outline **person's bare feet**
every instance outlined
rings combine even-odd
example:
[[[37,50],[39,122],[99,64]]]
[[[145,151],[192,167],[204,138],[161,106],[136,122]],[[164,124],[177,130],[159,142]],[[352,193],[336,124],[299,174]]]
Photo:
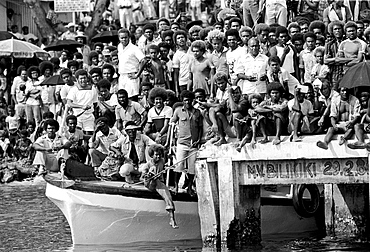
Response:
[[[267,137],[265,138],[264,138],[258,142],[261,144],[264,144],[270,141],[268,139]]]
[[[239,152],[241,152],[242,147],[239,145],[236,147],[236,150]]]
[[[216,146],[219,146],[223,144],[227,144],[227,142],[225,138],[221,138],[220,140],[213,144]]]
[[[172,228],[176,229],[180,228],[179,227],[174,219],[173,219],[171,216],[170,221],[169,223]]]
[[[342,135],[340,138],[339,145],[343,145],[346,141],[346,140]]]
[[[280,138],[275,138],[273,141],[273,145],[279,145],[281,142]]]
[[[300,138],[300,137],[292,135],[294,136],[291,138],[291,142],[299,142],[303,140]]]

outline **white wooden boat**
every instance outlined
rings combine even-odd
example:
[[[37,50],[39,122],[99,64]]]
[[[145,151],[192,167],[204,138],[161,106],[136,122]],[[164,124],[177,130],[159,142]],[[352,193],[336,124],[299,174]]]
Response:
[[[111,244],[121,244],[144,241],[149,242],[163,242],[168,241],[201,239],[200,226],[197,198],[193,198],[183,192],[173,196],[176,209],[176,219],[179,229],[173,229],[169,224],[169,217],[166,211],[164,202],[156,192],[152,192],[140,185],[126,187],[124,182],[102,181],[83,181],[61,180],[61,174],[49,174],[44,177],[47,183],[46,196],[60,208],[69,223],[74,244],[92,245]],[[275,193],[263,190],[261,202],[262,230],[262,235],[273,234],[303,233],[317,230],[315,218],[302,218],[295,212],[291,199],[285,195],[289,192],[289,187],[282,187]]]

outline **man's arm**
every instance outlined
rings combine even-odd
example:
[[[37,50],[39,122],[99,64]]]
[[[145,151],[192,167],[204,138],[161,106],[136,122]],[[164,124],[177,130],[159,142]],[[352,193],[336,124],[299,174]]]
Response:
[[[180,91],[179,82],[179,68],[173,68],[173,78],[175,87],[175,91],[178,96],[179,94],[179,89]]]

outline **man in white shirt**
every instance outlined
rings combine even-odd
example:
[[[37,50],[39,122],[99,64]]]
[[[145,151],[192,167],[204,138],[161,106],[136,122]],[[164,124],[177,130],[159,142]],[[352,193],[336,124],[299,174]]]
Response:
[[[246,57],[240,57],[237,62],[237,67],[235,71],[237,75],[237,78],[243,80],[243,81],[238,82],[238,86],[241,86],[242,94],[246,95],[250,94],[257,93],[261,94],[262,96],[266,94],[266,77],[268,61],[268,57],[265,55],[259,53],[260,48],[259,44],[259,40],[256,38],[251,38],[248,43],[249,51]]]
[[[178,96],[182,91],[187,89],[187,86],[189,78],[189,70],[190,60],[192,56],[188,53],[187,38],[187,33],[182,30],[177,30],[174,35],[174,42],[178,48],[175,53],[173,57],[173,63],[174,79],[175,89]]]
[[[135,45],[130,42],[130,32],[126,29],[120,29],[118,32],[120,43],[118,46],[118,55],[119,61],[118,70],[120,75],[119,80],[118,89],[125,89],[128,93],[129,98],[132,100],[137,101],[139,93],[140,82],[139,78],[135,79],[135,76],[138,71],[140,63],[144,60],[145,57],[141,50]]]
[[[75,74],[77,81],[76,85],[71,88],[67,96],[67,105],[73,109],[73,114],[78,118],[77,125],[79,127],[83,130],[85,134],[92,134],[94,130],[94,120],[95,122],[94,112],[98,102],[98,96],[96,88],[93,88],[88,82],[88,76],[87,71],[79,69]]]
[[[238,31],[234,29],[229,29],[225,34],[225,38],[226,38],[229,49],[226,53],[226,60],[229,68],[229,72],[231,83],[232,85],[236,85],[237,79],[237,75],[235,71],[237,59],[243,54],[244,49],[238,46],[239,35]]]

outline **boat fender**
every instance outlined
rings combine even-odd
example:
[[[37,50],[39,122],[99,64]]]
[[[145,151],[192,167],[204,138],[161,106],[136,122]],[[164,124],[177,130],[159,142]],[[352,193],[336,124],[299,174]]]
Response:
[[[293,185],[293,198],[292,196],[293,205],[298,215],[302,217],[307,218],[313,217],[318,210],[320,202],[320,193],[318,188],[317,185],[313,184],[299,184],[297,185]],[[311,200],[310,201],[306,200],[303,199],[303,194],[306,189],[307,189],[311,196]]]

